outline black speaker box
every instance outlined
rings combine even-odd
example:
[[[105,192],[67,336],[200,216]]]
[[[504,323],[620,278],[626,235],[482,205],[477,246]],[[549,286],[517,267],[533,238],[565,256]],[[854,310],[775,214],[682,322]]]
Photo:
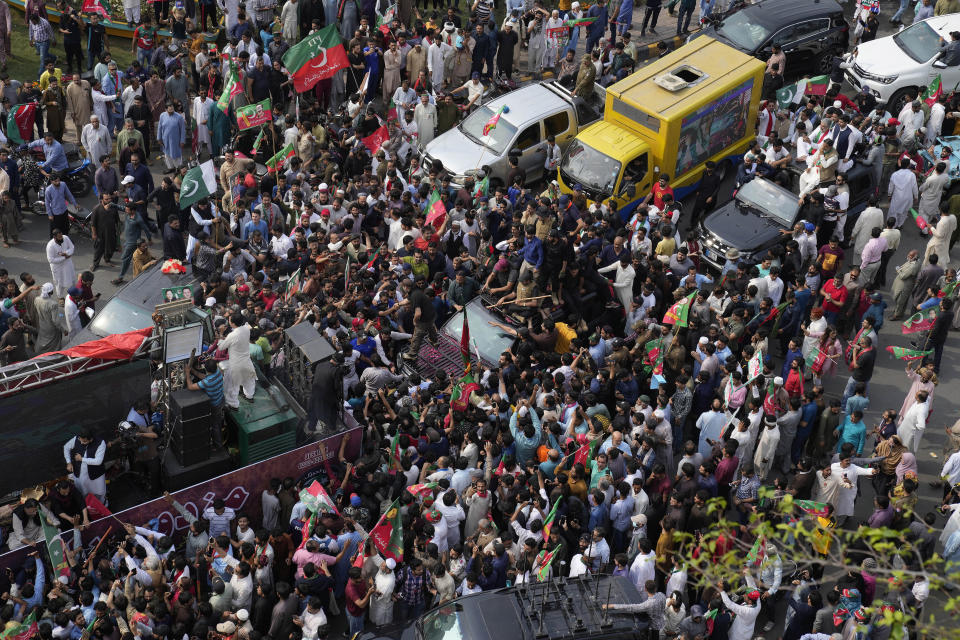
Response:
[[[210,440],[210,423],[211,417],[206,416],[192,420],[175,420],[172,426],[172,441],[191,447],[199,445],[208,445]]]
[[[199,390],[195,392],[185,388],[174,391],[170,395],[170,404],[171,418],[174,420],[180,419],[186,421],[195,419],[210,415],[212,411],[208,396],[205,392]]]
[[[197,484],[204,482],[210,479],[224,474],[234,469],[234,465],[226,449],[221,449],[202,462],[186,465],[177,460],[175,456],[169,454],[165,456],[163,468],[163,485],[165,489],[172,492]]]

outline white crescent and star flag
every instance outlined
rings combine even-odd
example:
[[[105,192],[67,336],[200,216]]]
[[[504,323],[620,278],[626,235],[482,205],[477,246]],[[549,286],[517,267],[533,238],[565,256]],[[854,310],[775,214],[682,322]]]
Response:
[[[184,209],[209,196],[215,194],[217,187],[216,171],[212,160],[208,160],[197,167],[189,169],[182,180],[180,194],[180,208]]]

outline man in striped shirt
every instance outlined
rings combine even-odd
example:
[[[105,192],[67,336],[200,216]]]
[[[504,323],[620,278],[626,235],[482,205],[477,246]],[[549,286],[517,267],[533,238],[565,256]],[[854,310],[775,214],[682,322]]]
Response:
[[[187,387],[191,390],[201,390],[206,393],[210,401],[212,410],[210,422],[211,438],[215,450],[223,449],[222,429],[224,405],[223,374],[214,360],[208,360],[205,364],[206,376],[194,382],[195,371],[191,369],[187,374]]]

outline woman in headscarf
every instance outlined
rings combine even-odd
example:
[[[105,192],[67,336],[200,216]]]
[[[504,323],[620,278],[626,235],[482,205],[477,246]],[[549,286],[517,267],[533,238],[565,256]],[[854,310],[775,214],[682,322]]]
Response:
[[[839,361],[843,353],[843,349],[836,329],[832,327],[828,327],[820,340],[818,347],[820,351],[818,360],[815,360],[811,368],[814,373],[813,381],[815,385],[821,385],[824,378],[835,373]]]
[[[60,349],[66,330],[60,307],[57,301],[53,296],[54,287],[52,283],[47,282],[42,285],[40,296],[34,300],[36,312],[38,334],[36,338],[36,354],[41,354]]]
[[[896,481],[898,484],[902,483],[908,473],[913,473],[915,478],[916,478],[918,471],[917,461],[915,455],[911,452],[905,449],[901,455],[900,460],[895,469]]]
[[[898,436],[894,435],[889,438],[880,441],[875,448],[875,457],[882,457],[879,467],[879,472],[873,477],[874,487],[877,495],[887,495],[890,487],[898,481],[896,476],[898,467],[901,463],[904,453],[909,453]]]
[[[906,375],[913,382],[907,393],[900,410],[897,421],[898,425],[902,420],[907,411],[915,404],[917,392],[922,390],[928,392],[928,397],[926,402],[928,410],[928,418],[932,411],[932,402],[935,389],[939,381],[936,375],[930,367],[924,366],[919,366],[916,370],[912,370],[908,364],[906,368]]]
[[[369,614],[371,622],[378,627],[393,623],[393,595],[396,584],[396,577],[394,571],[397,562],[391,558],[387,558],[381,565],[374,579],[374,594],[370,600]]]

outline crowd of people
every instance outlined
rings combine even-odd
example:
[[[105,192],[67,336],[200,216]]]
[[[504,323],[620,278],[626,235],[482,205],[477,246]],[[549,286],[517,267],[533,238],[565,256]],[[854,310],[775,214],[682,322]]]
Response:
[[[745,640],[775,629],[785,640],[890,637],[885,612],[900,611],[912,633],[926,603],[960,560],[960,422],[950,428],[933,509],[921,511],[917,453],[928,444],[945,346],[955,327],[956,271],[949,266],[960,199],[943,200],[946,165],[929,166],[917,152],[954,126],[957,95],[907,103],[895,117],[864,93],[849,99],[838,86],[797,106],[762,105],[756,142],[737,171],[736,185],[763,178],[781,182],[788,163],[801,171],[800,220],[781,245],[747,262],[731,249],[719,273],[708,269],[695,233],[680,233],[729,196],[710,162],[690,212],[681,210],[664,175],[629,219],[551,181],[529,186],[516,167],[511,184],[490,186],[481,173],[458,184],[439,162],[425,167],[411,150],[453,125],[461,113],[448,92],[513,68],[525,51],[530,71],[552,68],[579,91],[627,73],[638,57],[629,37],[634,4],[545,7],[509,1],[504,25],[496,30],[490,0],[423,21],[409,2],[379,31],[369,6],[288,0],[284,5],[226,3],[227,57],[209,51],[200,31],[216,13],[213,3],[155,4],[157,23],[168,20],[174,41],[161,47],[149,17],[130,7],[138,62],[121,75],[91,19],[88,55],[99,60],[92,87],[77,74],[67,84],[58,130],[49,92],[59,92],[55,62],[45,68],[44,171],[57,170],[66,113],[70,115],[83,151],[97,163],[93,265],[76,278],[73,245],[60,219],[69,201],[54,174],[46,190],[52,282],[0,272],[5,362],[58,348],[95,310],[94,272],[122,251],[119,283],[161,259],[188,262],[198,280],[193,301],[213,315],[217,335],[186,384],[207,394],[216,411],[210,434],[220,448],[222,414],[253,398],[254,364],[285,379],[284,328],[310,322],[335,348],[336,375],[329,398],[364,427],[363,451],[353,460],[340,451],[329,467],[327,489],[336,505],[312,516],[295,477],[249,488],[262,516],[257,521],[217,500],[199,515],[166,497],[191,526],[185,539],[170,538],[134,522],[91,552],[75,544],[89,519],[85,494],[107,503],[101,438],[84,432],[65,449],[68,479],[13,510],[10,549],[42,542],[42,518],[75,536],[67,548],[69,571],[54,575],[41,545],[1,579],[0,618],[9,630],[35,613],[40,638],[315,639],[402,623],[454,598],[549,576],[613,573],[634,583],[639,601],[611,609],[648,617],[651,638]],[[496,328],[517,340],[495,363],[474,362],[470,380],[420,367],[419,353],[438,344],[438,328],[479,295],[498,317]],[[306,94],[293,94],[281,62],[284,48],[331,21],[339,24],[351,66]],[[938,311],[903,372],[904,398],[871,397],[883,325],[929,309]],[[266,144],[296,150],[278,169],[259,176],[249,153],[254,135],[233,136],[235,107],[270,96],[284,123]],[[195,155],[225,151],[216,180],[224,195],[179,207],[187,144]],[[868,208],[849,221],[846,173],[856,163],[870,165],[875,176]],[[368,533],[396,508],[403,527],[400,549],[383,547]],[[21,197],[14,163],[0,219],[14,240]],[[931,235],[924,253],[902,249],[913,205]],[[545,42],[552,20],[598,18],[561,44]],[[27,2],[32,40],[45,63],[43,4]],[[371,152],[360,140],[387,122],[391,97],[396,109],[390,140]],[[215,105],[233,61],[243,90],[224,111]],[[901,546],[882,550],[862,543],[867,530],[897,531]],[[769,523],[797,524],[811,536],[759,536]],[[730,566],[744,578],[717,584],[701,561]],[[158,142],[169,174],[156,186],[148,165]],[[4,77],[4,110],[30,90]],[[648,0],[642,29],[654,32],[660,3]],[[768,81],[786,69],[781,51],[768,62]],[[856,505],[872,500],[869,518],[858,518]],[[688,20],[694,3],[681,0],[675,8]],[[438,199],[446,212],[427,219]],[[325,118],[344,102],[347,114]]]

